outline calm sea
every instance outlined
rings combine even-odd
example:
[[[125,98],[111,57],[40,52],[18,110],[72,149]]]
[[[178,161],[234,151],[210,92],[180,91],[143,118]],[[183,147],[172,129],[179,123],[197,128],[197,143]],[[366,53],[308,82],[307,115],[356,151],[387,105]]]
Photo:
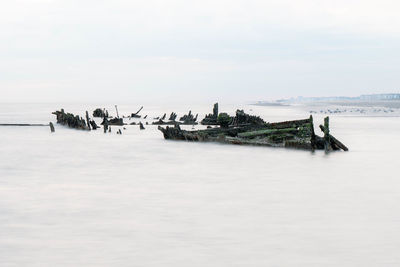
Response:
[[[371,117],[331,116],[331,133],[350,148],[349,152],[324,153],[270,148],[170,141],[165,140],[155,126],[145,126],[146,130],[140,131],[138,126],[127,126],[122,135],[116,135],[117,126],[107,135],[100,130],[88,132],[73,130],[57,125],[55,134],[51,134],[49,127],[0,127],[0,266],[97,266],[158,266],[189,267],[201,266],[230,267],[234,266],[325,267],[373,267],[400,266],[400,171],[400,117]],[[60,108],[83,115],[97,107],[106,107],[115,115],[113,105],[53,104],[0,104],[0,123],[47,123],[55,120],[51,112]],[[267,122],[309,117],[304,109],[289,107],[267,107],[236,105],[251,113],[260,114]],[[146,106],[141,113],[151,118],[175,111],[180,116],[190,109],[201,118],[212,110],[212,105],[161,107]],[[139,109],[140,105],[119,105],[120,114],[127,115]],[[220,110],[233,113],[236,106],[220,104]],[[314,118],[316,128],[324,120],[321,114]]]

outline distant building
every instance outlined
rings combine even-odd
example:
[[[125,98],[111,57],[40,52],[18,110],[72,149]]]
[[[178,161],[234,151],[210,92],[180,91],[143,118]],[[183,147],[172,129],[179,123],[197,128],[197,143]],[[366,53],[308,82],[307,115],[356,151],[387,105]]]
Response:
[[[327,97],[308,97],[298,96],[297,98],[283,99],[278,100],[275,102],[282,103],[294,103],[315,102],[325,102],[346,101],[371,101],[392,100],[400,100],[400,94],[392,93],[390,94],[377,94],[363,95],[356,97],[337,96]]]
[[[360,96],[360,100],[399,100],[400,98],[400,94],[372,94],[370,95],[362,95]]]

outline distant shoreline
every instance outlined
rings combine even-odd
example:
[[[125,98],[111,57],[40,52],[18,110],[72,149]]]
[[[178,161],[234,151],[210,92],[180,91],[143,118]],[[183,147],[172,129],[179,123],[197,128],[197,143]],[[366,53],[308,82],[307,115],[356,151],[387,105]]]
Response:
[[[348,100],[336,101],[332,100],[332,101],[323,100],[319,101],[285,102],[268,102],[254,103],[250,105],[263,106],[320,106],[333,106],[354,107],[370,107],[393,108],[400,109],[400,100]]]
[[[367,116],[396,117],[400,117],[400,100],[358,100],[326,101],[310,101],[296,102],[284,103],[278,102],[274,103],[272,102],[258,103],[252,104],[257,106],[274,107],[284,106],[289,107],[298,108],[309,112],[309,114],[343,115]]]
[[[264,102],[260,103],[252,103],[249,105],[258,106],[290,106],[290,104],[286,104],[275,102]]]
[[[393,108],[400,108],[400,100],[375,101],[361,100],[357,101],[329,101],[313,102],[293,103],[294,104],[301,104],[305,106],[323,106],[330,105],[348,107],[367,107],[374,108],[372,107]]]

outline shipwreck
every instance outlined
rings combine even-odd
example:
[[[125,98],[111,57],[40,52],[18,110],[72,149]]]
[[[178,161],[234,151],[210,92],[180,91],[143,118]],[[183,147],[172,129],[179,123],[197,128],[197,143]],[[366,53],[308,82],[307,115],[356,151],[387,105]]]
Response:
[[[232,117],[225,113],[216,114],[218,106],[214,106],[214,113],[209,115],[203,120],[203,124],[219,125],[217,127],[200,130],[191,130],[193,131],[184,130],[177,124],[172,127],[166,126],[165,128],[158,125],[158,129],[163,133],[165,139],[189,141],[210,142],[215,142],[233,144],[291,148],[308,150],[312,151],[317,150],[324,150],[327,152],[334,150],[339,150],[348,151],[348,148],[336,138],[330,134],[329,127],[329,117],[324,118],[324,124],[319,126],[323,133],[322,137],[315,134],[314,127],[313,116],[305,119],[270,123],[266,122],[260,117],[247,114],[242,110],[237,110],[236,115]]]

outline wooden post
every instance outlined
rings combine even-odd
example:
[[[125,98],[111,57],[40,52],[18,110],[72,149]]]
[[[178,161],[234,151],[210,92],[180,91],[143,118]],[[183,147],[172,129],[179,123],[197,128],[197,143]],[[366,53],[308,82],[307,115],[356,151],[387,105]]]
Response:
[[[329,116],[325,118],[324,119],[324,140],[325,152],[327,153],[331,151],[332,151],[331,143],[330,141],[329,124]]]
[[[310,122],[311,138],[311,149],[314,153],[316,146],[315,137],[315,133],[314,129],[313,118],[311,114],[310,117]]]
[[[86,119],[87,125],[89,130],[91,130],[90,119],[89,118],[89,114],[87,110],[86,113]]]
[[[104,133],[107,133],[108,127],[108,121],[105,117],[104,119],[103,128],[104,129]]]
[[[117,105],[115,105],[117,116],[118,119],[119,117]]]
[[[50,129],[52,133],[56,131],[55,130],[54,126],[52,122],[49,123]]]
[[[213,118],[217,118],[218,116],[218,103],[215,103],[213,109]]]
[[[341,150],[347,151],[349,150],[346,146],[333,136],[331,135],[329,135],[331,143],[331,146],[332,144],[333,148],[338,149],[343,149]],[[325,127],[321,125],[320,124],[320,128],[323,132],[325,131]]]

